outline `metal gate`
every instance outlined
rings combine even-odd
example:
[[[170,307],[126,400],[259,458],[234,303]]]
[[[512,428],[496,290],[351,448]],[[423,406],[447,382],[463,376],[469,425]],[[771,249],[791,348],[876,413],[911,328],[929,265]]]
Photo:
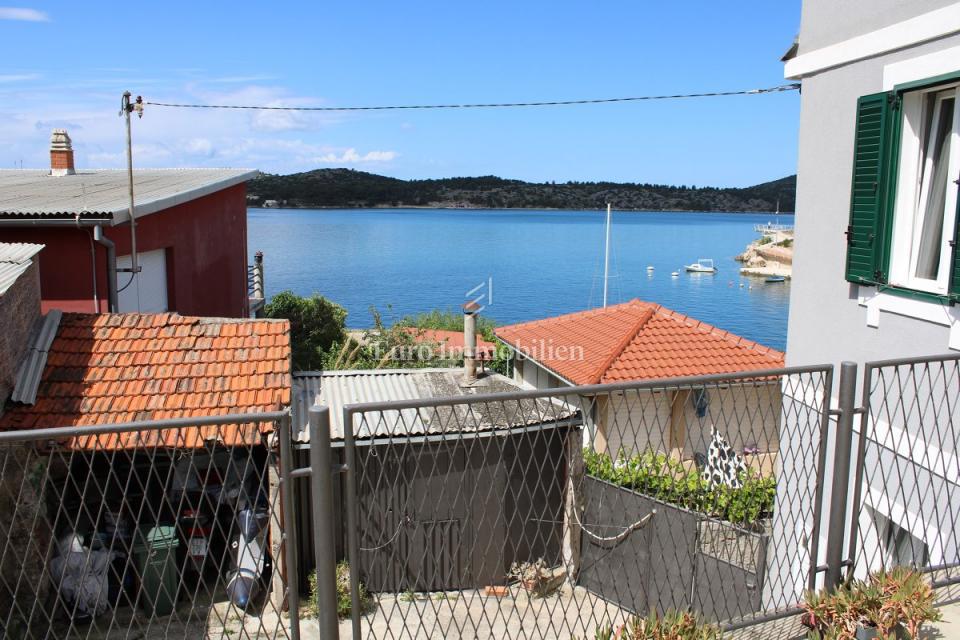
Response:
[[[320,605],[321,634],[371,638],[430,637],[587,637],[651,610],[688,609],[729,629],[791,616],[803,591],[817,582],[823,484],[833,367],[820,366],[668,380],[348,406],[343,411],[344,462],[330,474],[312,473],[318,575],[327,576],[317,590],[322,602],[334,603],[336,554],[330,522],[343,517],[351,601],[349,620],[338,620],[333,607]],[[310,413],[312,470],[330,468],[328,409],[314,406]],[[324,519],[332,489],[328,480],[343,476],[344,511]]]
[[[290,481],[292,474],[290,415],[286,411],[102,425],[0,432],[0,637],[9,638],[299,638],[299,593],[295,586],[299,568]]]

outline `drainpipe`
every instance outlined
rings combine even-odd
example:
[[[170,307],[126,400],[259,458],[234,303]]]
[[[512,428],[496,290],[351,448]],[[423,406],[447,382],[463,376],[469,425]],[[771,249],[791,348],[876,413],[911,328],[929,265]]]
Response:
[[[94,240],[106,248],[107,256],[108,299],[108,308],[109,312],[114,313],[118,312],[117,270],[116,261],[115,244],[103,234],[102,226],[98,224],[94,228]]]
[[[476,347],[477,343],[476,336],[476,316],[479,311],[479,305],[474,302],[468,302],[463,306],[464,318],[464,380],[469,383],[476,381],[477,377]]]

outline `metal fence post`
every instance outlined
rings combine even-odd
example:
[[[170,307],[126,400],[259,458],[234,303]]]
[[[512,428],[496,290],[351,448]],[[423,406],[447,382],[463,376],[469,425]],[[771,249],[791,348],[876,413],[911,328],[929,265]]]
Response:
[[[344,497],[346,505],[347,534],[346,538],[350,577],[351,597],[351,620],[352,632],[354,640],[358,640],[362,637],[361,630],[360,569],[358,526],[359,519],[358,510],[359,504],[357,499],[356,458],[353,425],[353,412],[348,406],[344,406],[342,416],[342,425],[344,440],[344,460],[346,468]]]
[[[291,640],[300,640],[299,604],[299,583],[298,574],[299,564],[297,554],[297,528],[293,505],[294,497],[292,471],[292,447],[291,416],[286,416],[279,421],[280,453],[280,496],[283,520],[283,536],[288,610],[291,626]]]
[[[857,364],[846,361],[841,363],[838,390],[837,425],[834,442],[833,470],[826,550],[826,560],[825,587],[831,591],[841,584],[842,580],[844,560],[843,556],[846,525],[846,514],[848,499],[853,428],[853,420],[855,412],[857,372]]]
[[[337,608],[335,543],[332,525],[334,519],[332,477],[332,457],[329,426],[329,408],[314,405],[309,410],[310,450],[313,523],[317,586],[317,607],[321,640],[335,640],[339,635]]]

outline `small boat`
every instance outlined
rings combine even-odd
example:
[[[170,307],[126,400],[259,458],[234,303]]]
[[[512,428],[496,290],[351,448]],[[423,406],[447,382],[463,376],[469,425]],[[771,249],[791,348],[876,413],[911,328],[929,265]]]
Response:
[[[654,266],[650,265],[646,267],[646,271],[648,272],[652,272],[655,270]]]
[[[717,270],[712,259],[704,258],[699,258],[696,262],[690,265],[685,265],[685,270],[689,272],[702,273],[716,273]]]
[[[785,283],[785,276],[769,276],[763,281],[766,283]]]
[[[680,275],[679,271],[674,271],[671,273],[671,277],[676,278],[680,276]]]

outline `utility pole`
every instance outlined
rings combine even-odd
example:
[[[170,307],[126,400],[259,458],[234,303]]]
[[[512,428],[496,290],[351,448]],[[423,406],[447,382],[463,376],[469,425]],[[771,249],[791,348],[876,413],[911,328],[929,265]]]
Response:
[[[131,228],[131,269],[120,269],[116,271],[132,272],[134,278],[141,270],[138,261],[136,238],[136,222],[134,213],[135,207],[132,153],[131,112],[136,111],[139,117],[142,118],[143,112],[143,104],[142,97],[138,96],[135,102],[131,104],[131,95],[130,91],[124,91],[122,98],[122,104],[121,115],[125,117],[126,133],[126,146],[128,189],[128,212]]]
[[[611,225],[611,204],[607,203],[606,228],[605,254],[604,265],[603,296],[603,308],[607,307],[608,301],[608,287],[609,267],[610,247]]]

